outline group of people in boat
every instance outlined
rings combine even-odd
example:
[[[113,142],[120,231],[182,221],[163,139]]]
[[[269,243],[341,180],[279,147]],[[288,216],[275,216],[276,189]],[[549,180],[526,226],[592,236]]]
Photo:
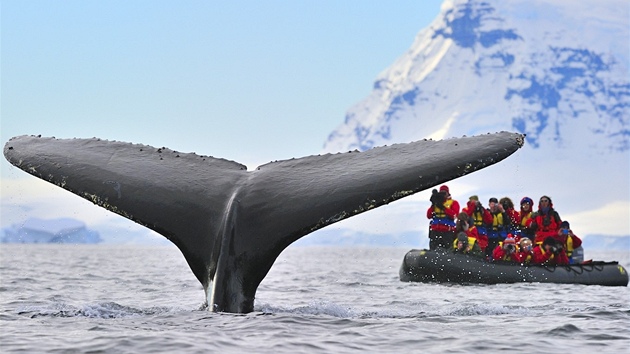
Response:
[[[574,251],[580,247],[582,240],[571,231],[569,222],[560,218],[558,212],[554,210],[551,198],[547,196],[540,197],[537,209],[534,212],[534,201],[528,197],[523,197],[520,202],[520,210],[516,210],[511,199],[506,197],[500,199],[490,198],[486,209],[475,194],[470,197],[464,208],[460,210],[460,204],[452,198],[448,186],[442,185],[439,190],[434,190],[430,199],[431,205],[427,211],[427,217],[430,221],[429,232],[429,246],[431,250],[442,248],[458,253],[481,257],[491,261],[502,261],[531,264],[565,265],[578,262],[574,259]]]

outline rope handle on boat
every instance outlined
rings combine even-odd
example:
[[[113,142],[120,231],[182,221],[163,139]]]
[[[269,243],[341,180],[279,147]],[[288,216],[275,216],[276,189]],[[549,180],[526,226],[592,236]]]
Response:
[[[618,264],[618,262],[592,262],[585,264],[561,265],[569,272],[574,272],[579,275],[586,271],[587,272],[591,272],[595,270],[601,272],[606,264]],[[557,265],[552,267],[553,266],[546,264],[542,264],[543,268],[551,273],[555,272],[556,268],[561,267]],[[579,266],[580,271],[578,272],[574,266]]]
[[[584,265],[579,264],[579,266],[580,272],[577,271],[577,269],[573,269],[573,267],[569,266],[566,267],[570,269],[570,270],[575,272],[575,273],[579,275],[584,273],[585,270]],[[589,272],[593,270],[591,268],[591,270]]]
[[[579,263],[580,268],[584,271],[592,272],[594,270],[600,271],[604,269],[604,265],[609,264],[618,264],[618,262],[590,262],[592,263],[580,264]]]

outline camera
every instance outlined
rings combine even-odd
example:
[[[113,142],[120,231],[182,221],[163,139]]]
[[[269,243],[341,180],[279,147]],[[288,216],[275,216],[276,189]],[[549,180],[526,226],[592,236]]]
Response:
[[[569,231],[568,229],[562,229],[562,234],[564,235],[568,235]]]
[[[439,192],[435,189],[432,189],[432,194],[430,198],[431,203],[435,206],[442,206],[445,202],[447,197],[445,192]]]
[[[558,246],[552,246],[550,250],[554,255],[558,255],[562,249],[562,247]]]

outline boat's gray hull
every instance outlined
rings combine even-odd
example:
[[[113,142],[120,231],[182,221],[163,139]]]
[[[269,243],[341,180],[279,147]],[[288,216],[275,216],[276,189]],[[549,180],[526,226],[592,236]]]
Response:
[[[424,250],[411,250],[405,256],[399,272],[401,281],[452,283],[474,283],[487,284],[533,282],[594,285],[615,286],[627,286],[629,279],[626,269],[616,262],[594,262],[590,264],[577,264],[566,266],[553,266],[533,265],[525,266],[514,263],[490,263],[480,258],[440,251]]]

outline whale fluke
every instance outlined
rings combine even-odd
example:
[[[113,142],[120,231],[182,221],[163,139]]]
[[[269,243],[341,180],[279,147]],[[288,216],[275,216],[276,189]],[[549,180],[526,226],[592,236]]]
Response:
[[[4,148],[4,155],[10,163],[31,174],[54,184],[153,230],[169,239],[180,249],[198,280],[203,284],[210,309],[214,311],[243,313],[253,311],[256,290],[281,252],[294,241],[320,228],[491,165],[509,156],[523,145],[524,135],[502,132],[493,134],[434,141],[422,141],[374,148],[364,152],[353,152],[312,156],[268,163],[249,172],[244,165],[228,160],[143,145],[97,139],[59,139],[34,136],[19,136],[8,141]]]

